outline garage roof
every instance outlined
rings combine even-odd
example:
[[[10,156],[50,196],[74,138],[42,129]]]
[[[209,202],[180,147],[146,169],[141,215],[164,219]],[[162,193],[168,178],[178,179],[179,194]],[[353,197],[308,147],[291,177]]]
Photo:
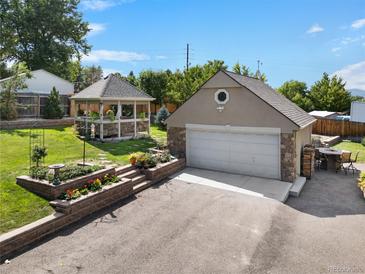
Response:
[[[262,81],[255,78],[251,77],[244,76],[236,73],[227,71],[223,71],[223,72],[242,86],[248,89],[261,99],[281,113],[290,120],[297,125],[302,128],[303,128],[317,120],[288,99],[266,84]]]
[[[110,99],[114,99],[143,100],[147,100],[151,101],[155,99],[154,98],[132,85],[128,82],[110,73],[108,76],[100,80],[78,93],[74,95],[71,99],[83,100],[98,99],[106,100]]]

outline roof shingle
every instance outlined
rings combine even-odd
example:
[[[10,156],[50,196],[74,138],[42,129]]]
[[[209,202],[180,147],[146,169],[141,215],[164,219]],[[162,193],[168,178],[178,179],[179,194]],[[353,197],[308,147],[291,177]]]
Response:
[[[298,126],[302,128],[314,122],[316,119],[288,99],[266,84],[262,81],[255,78],[244,76],[232,72],[226,71],[222,71],[241,85],[248,89],[261,99],[281,113]]]
[[[154,98],[142,91],[137,88],[126,81],[121,79],[113,74],[109,74],[108,76],[100,80],[88,87],[73,96],[72,99],[96,99],[121,98],[119,99],[128,98],[144,99],[149,100],[154,99]]]

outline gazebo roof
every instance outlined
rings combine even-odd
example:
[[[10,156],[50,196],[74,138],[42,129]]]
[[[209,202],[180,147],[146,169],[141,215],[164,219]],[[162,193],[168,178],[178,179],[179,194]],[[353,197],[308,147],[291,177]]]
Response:
[[[121,79],[113,74],[109,74],[108,76],[100,80],[88,87],[71,97],[71,99],[78,100],[122,100],[145,101],[153,101],[155,98],[152,97],[126,81]]]

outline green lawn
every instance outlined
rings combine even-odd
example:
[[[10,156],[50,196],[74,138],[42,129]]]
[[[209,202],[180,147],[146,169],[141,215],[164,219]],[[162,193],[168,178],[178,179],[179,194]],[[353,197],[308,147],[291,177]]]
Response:
[[[358,152],[360,152],[359,155],[358,162],[363,163],[365,163],[365,146],[362,145],[362,144],[349,141],[342,141],[342,142],[334,146],[336,149],[347,150],[352,152],[352,158],[356,156],[354,155]]]
[[[0,130],[0,234],[24,225],[48,215],[53,211],[46,200],[24,189],[16,184],[15,180],[17,176],[27,174],[29,166],[29,130],[26,129],[22,130]],[[154,139],[162,140],[166,140],[166,132],[152,125],[151,132],[152,138],[145,139],[124,141],[117,143],[105,143],[91,142],[86,144],[86,153],[88,160],[92,161],[97,159],[99,153],[105,153],[107,159],[120,164],[127,164],[129,152],[144,151],[149,148],[155,146]],[[83,142],[76,137],[71,126],[45,130],[45,144],[48,150],[48,155],[45,160],[45,165],[56,163],[65,163],[79,160],[82,158],[83,146]]]

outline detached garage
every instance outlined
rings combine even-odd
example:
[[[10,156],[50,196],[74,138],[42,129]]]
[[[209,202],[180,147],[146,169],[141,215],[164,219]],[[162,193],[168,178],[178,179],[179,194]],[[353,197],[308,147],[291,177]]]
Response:
[[[278,179],[292,183],[300,173],[301,167],[301,151],[304,145],[311,142],[312,125],[315,119],[269,86],[257,79],[225,71],[219,71],[211,78],[185,103],[179,108],[167,119],[168,137],[168,145],[171,152],[177,156],[186,157],[188,166],[253,176]]]

